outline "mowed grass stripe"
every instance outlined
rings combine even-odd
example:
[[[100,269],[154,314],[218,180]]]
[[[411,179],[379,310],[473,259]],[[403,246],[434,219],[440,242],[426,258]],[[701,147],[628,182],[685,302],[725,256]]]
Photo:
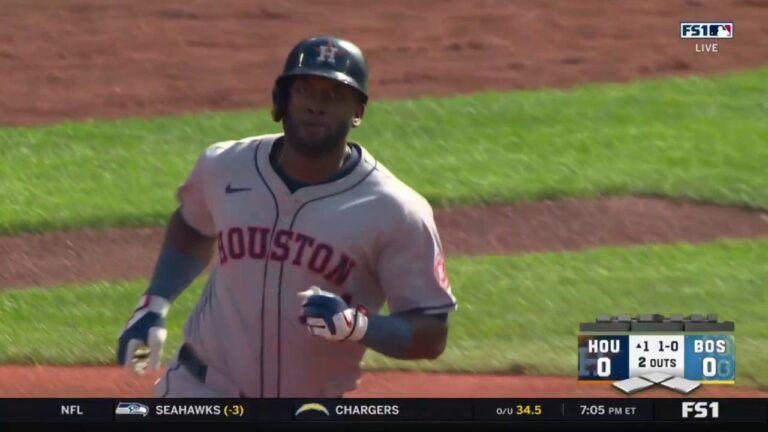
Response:
[[[408,362],[391,360],[374,353],[366,357],[365,366],[369,369],[386,369],[574,375],[576,370],[576,338],[579,322],[593,320],[597,314],[642,313],[717,313],[721,319],[736,321],[737,381],[740,385],[768,385],[768,328],[765,324],[768,297],[764,284],[768,277],[768,240],[758,241],[727,241],[695,246],[683,244],[623,249],[606,248],[574,253],[549,253],[509,257],[495,256],[449,260],[448,269],[460,306],[451,319],[450,341],[444,355],[435,362]],[[0,363],[110,364],[114,360],[116,337],[145,286],[145,281],[92,283],[88,286],[4,291],[0,295]],[[202,280],[176,300],[169,316],[169,342],[164,356],[166,361],[180,345],[182,324],[200,294]]]
[[[367,146],[383,163],[437,205],[543,199],[549,197],[631,193],[676,196],[768,208],[768,176],[764,175],[768,151],[768,69],[711,78],[670,79],[619,85],[593,85],[566,91],[527,91],[375,103],[369,108],[363,126],[353,132],[353,138]],[[280,131],[265,109],[247,112],[208,114],[141,120],[71,123],[39,128],[0,128],[0,234],[79,227],[162,225],[175,205],[175,191],[202,150],[212,142]]]

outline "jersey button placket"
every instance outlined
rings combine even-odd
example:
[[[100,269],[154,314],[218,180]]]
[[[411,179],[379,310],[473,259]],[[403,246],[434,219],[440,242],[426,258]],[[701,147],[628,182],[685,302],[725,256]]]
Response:
[[[287,230],[290,224],[294,209],[293,203],[291,199],[286,197],[281,197],[278,201],[280,208],[280,217],[278,223],[279,227]]]
[[[285,347],[281,346],[281,334],[284,330],[283,323],[288,317],[283,315],[291,312],[282,310],[281,309],[282,296],[288,294],[283,291],[283,282],[285,269],[283,269],[282,276],[277,278],[275,286],[276,290],[273,297],[275,306],[278,310],[277,317],[278,322],[276,328],[278,328],[277,342],[275,356],[277,369],[274,374],[275,378],[274,386],[275,392],[273,397],[280,397],[281,387],[280,382],[282,381],[280,375],[286,373],[285,369],[281,363],[286,360],[283,357]],[[280,206],[280,214],[277,225],[277,230],[283,230],[290,231],[291,225],[296,207],[290,198],[283,198],[278,201]],[[273,269],[275,275],[281,275],[280,267],[285,265],[286,261],[280,263],[275,262]]]

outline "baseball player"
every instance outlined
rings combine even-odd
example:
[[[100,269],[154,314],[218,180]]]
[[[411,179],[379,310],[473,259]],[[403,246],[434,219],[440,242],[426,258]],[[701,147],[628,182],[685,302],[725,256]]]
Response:
[[[361,125],[367,101],[367,65],[359,48],[350,42],[333,37],[313,37],[294,46],[273,89],[273,119],[282,123],[284,133],[251,137],[212,145],[203,153],[177,193],[180,206],[171,217],[162,249],[148,288],[119,337],[117,362],[140,374],[147,366],[157,370],[166,336],[165,318],[174,299],[205,269],[213,254],[215,262],[199,302],[184,326],[184,344],[154,388],[157,397],[338,397],[355,388],[360,375],[360,364],[366,347],[398,359],[434,359],[444,351],[448,332],[448,313],[457,307],[446,273],[443,251],[430,204],[373,158],[361,145],[346,140],[350,129]],[[378,314],[386,301],[390,314]]]

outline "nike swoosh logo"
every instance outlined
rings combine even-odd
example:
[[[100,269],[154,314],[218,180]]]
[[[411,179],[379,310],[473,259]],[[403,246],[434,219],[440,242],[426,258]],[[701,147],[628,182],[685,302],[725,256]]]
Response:
[[[252,188],[235,188],[230,185],[232,184],[227,184],[227,185],[225,189],[225,193],[228,194],[252,190]]]

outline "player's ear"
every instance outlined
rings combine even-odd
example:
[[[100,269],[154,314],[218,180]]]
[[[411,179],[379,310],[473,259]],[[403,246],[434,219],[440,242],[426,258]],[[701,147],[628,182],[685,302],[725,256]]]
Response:
[[[274,122],[280,122],[282,118],[285,103],[279,90],[277,86],[275,86],[272,93],[273,103],[271,111],[271,115]]]
[[[284,116],[287,108],[289,94],[288,90],[290,86],[290,81],[284,79],[283,82],[276,83],[272,91],[272,108],[271,113],[272,119],[276,122],[280,122]]]
[[[362,123],[362,119],[364,115],[365,109],[365,104],[359,104],[355,114],[355,116],[352,120],[352,127],[358,127]]]

